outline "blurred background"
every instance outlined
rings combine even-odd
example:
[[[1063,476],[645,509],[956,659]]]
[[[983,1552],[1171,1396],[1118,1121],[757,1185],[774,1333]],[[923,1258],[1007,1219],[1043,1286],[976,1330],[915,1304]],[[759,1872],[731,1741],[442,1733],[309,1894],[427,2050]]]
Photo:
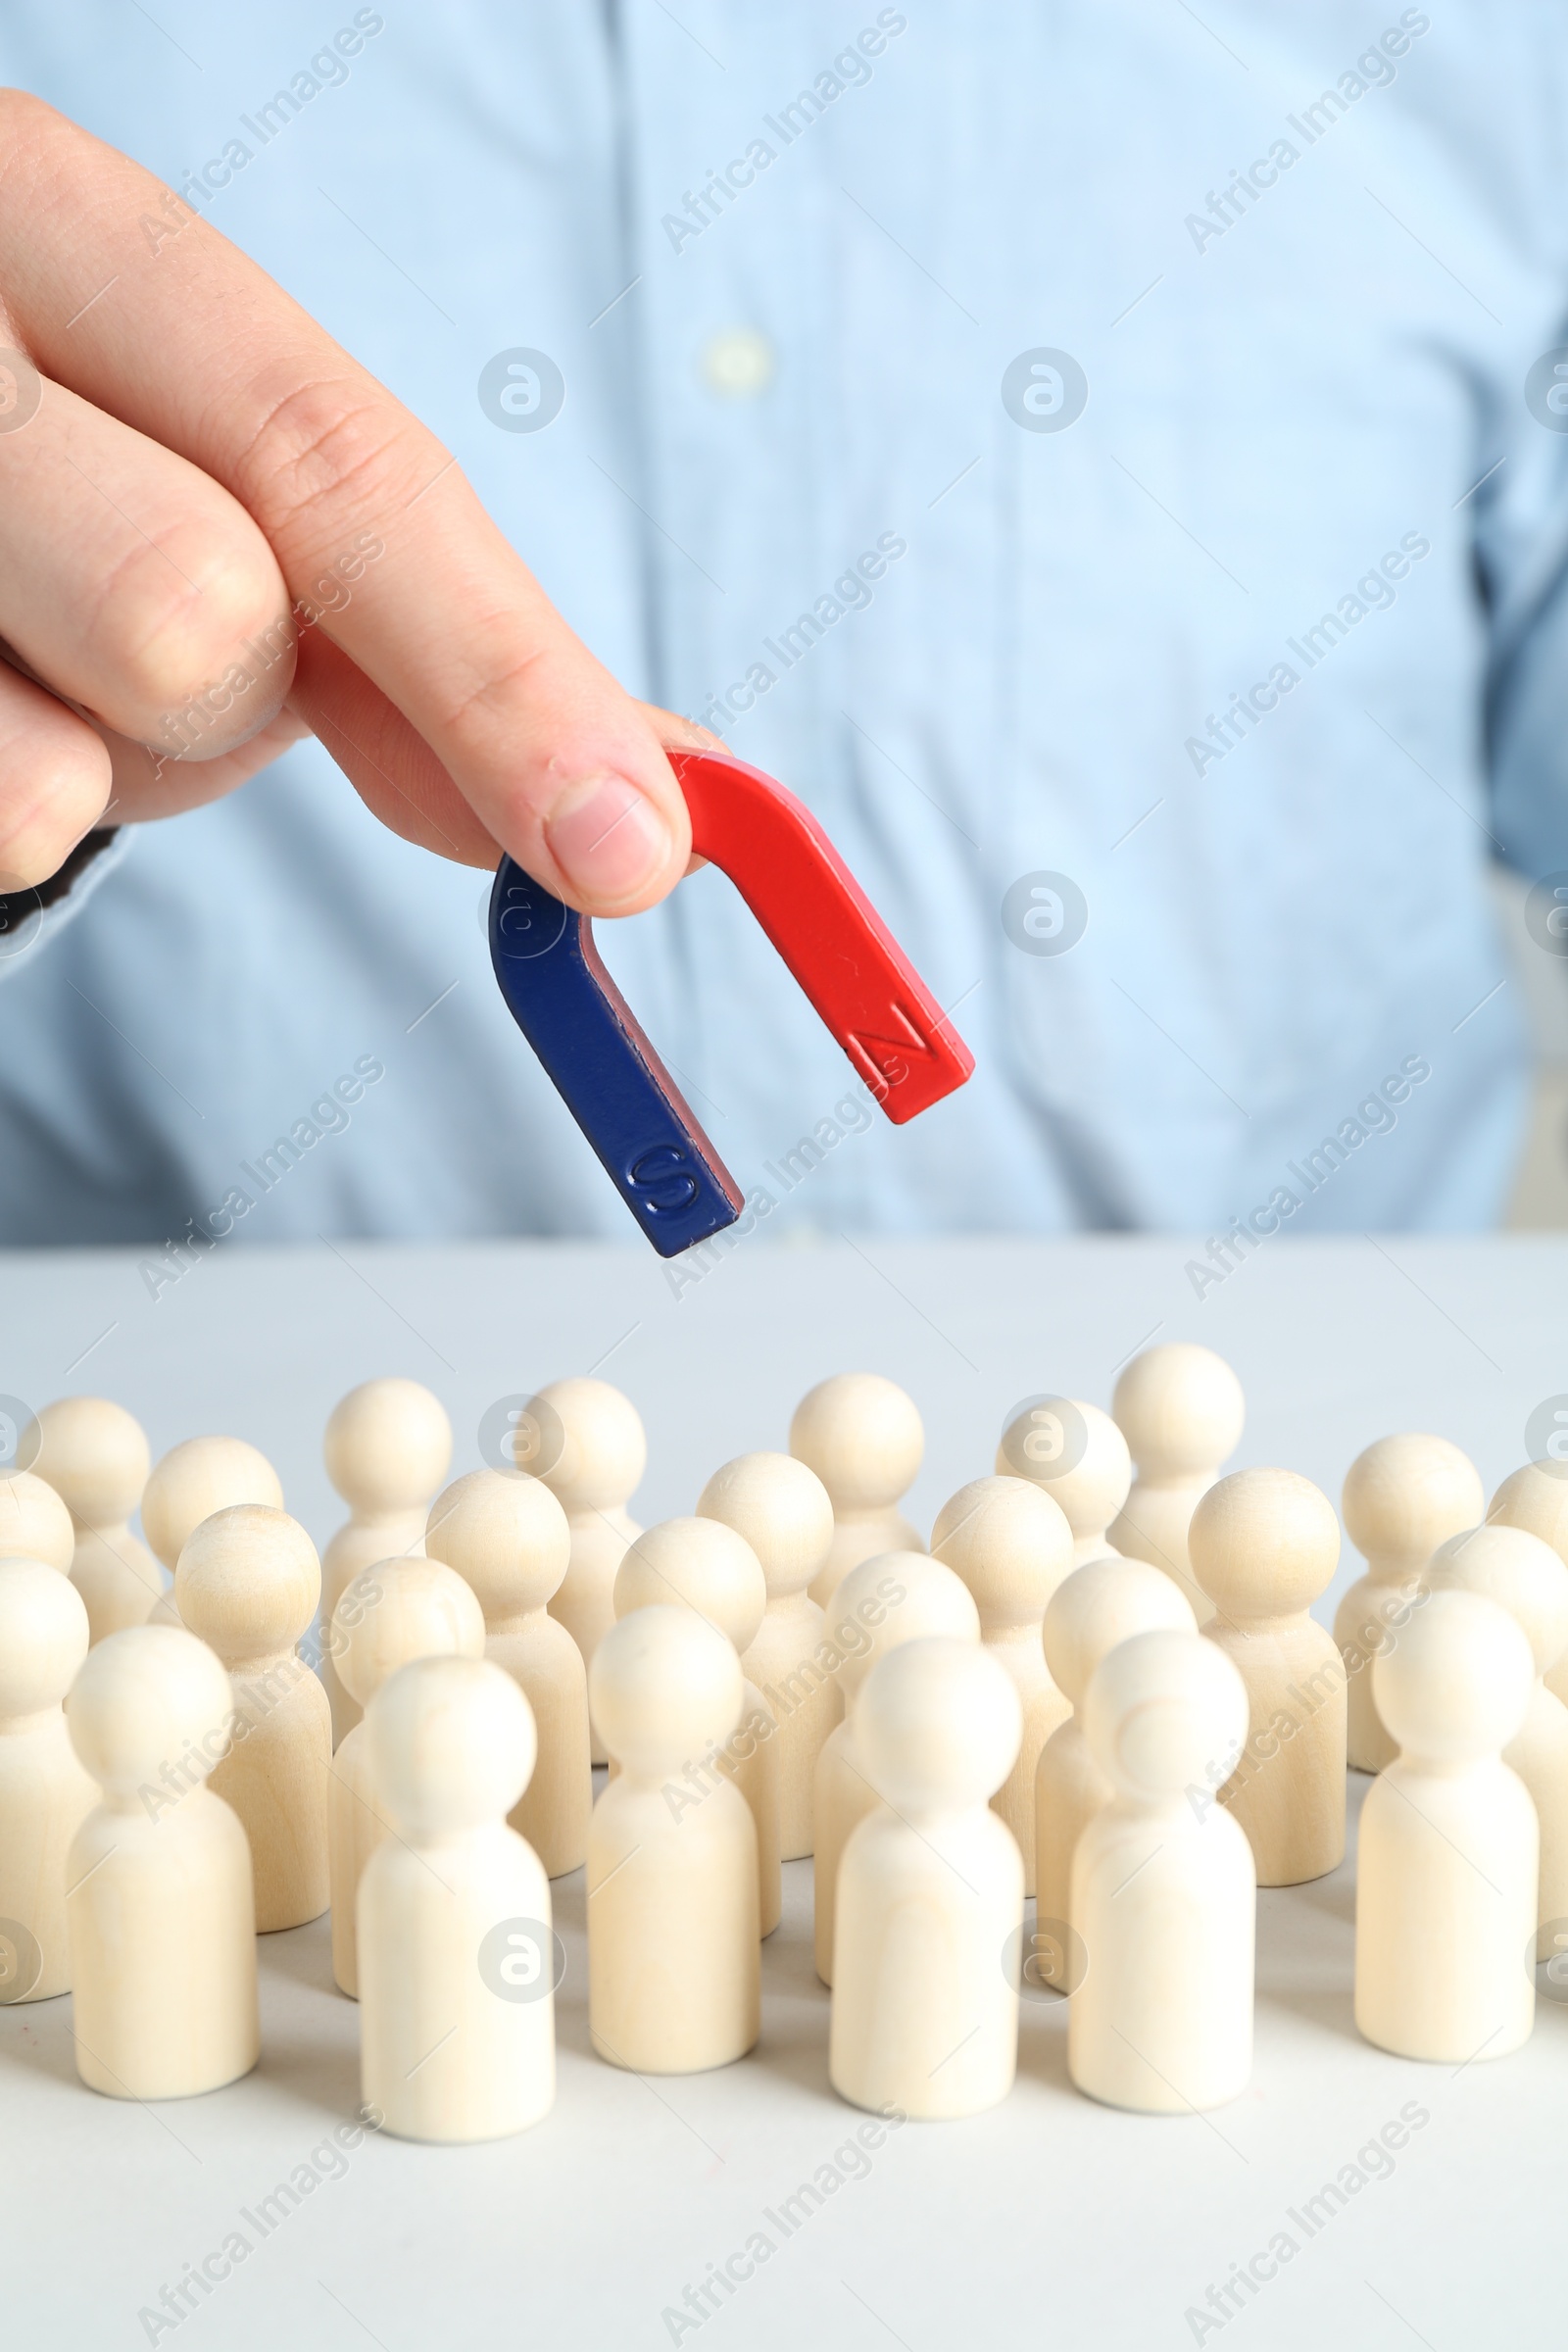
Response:
[[[1494,865],[1490,878],[1510,954],[1510,973],[1528,1012],[1533,1054],[1533,1085],[1525,1143],[1505,1221],[1520,1230],[1568,1228],[1568,967],[1543,955],[1526,925],[1527,885],[1504,868]]]
[[[808,802],[977,1057],[969,1085],[902,1130],[880,1118],[732,889],[710,869],[635,922],[599,926],[605,956],[770,1238],[1004,1232],[1467,1231],[1568,1223],[1568,971],[1545,918],[1568,872],[1568,21],[1526,5],[1182,6],[1175,0],[941,0],[913,9],[806,0],[760,15],[733,0],[363,9],[12,0],[0,28],[0,73],[147,167],[150,214],[96,223],[94,330],[134,342],[142,273],[185,267],[158,220],[198,215],[247,252],[437,432],[574,629],[632,692],[700,720]],[[0,1245],[131,1244],[154,1250],[337,1237],[637,1236],[497,996],[483,930],[488,879],[386,835],[318,745],[305,743],[227,799],[164,824],[125,828],[0,959]],[[345,595],[421,593],[394,515],[378,516],[370,579],[293,582],[329,634]],[[11,251],[26,253],[28,188],[15,173],[2,194]]]

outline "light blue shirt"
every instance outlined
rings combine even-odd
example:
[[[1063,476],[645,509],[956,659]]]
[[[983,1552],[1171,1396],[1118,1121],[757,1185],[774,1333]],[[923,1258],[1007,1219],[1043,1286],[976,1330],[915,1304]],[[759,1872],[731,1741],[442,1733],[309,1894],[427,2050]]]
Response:
[[[1520,1142],[1526,1044],[1483,882],[1499,852],[1533,880],[1568,866],[1564,705],[1568,444],[1537,364],[1567,339],[1563,20],[1527,6],[1152,9],[1122,4],[743,7],[738,0],[352,11],[347,58],[317,3],[10,4],[0,67],[181,189],[439,432],[576,630],[632,691],[703,718],[808,801],[977,1055],[968,1087],[904,1130],[881,1120],[726,881],[710,869],[634,924],[599,927],[609,962],[769,1231],[983,1229],[1478,1226],[1497,1216]],[[0,1242],[163,1241],[243,1194],[228,1238],[574,1232],[634,1240],[630,1222],[499,1002],[482,929],[487,881],[390,837],[313,744],[220,805],[139,831],[78,910],[14,962],[3,1000]]]

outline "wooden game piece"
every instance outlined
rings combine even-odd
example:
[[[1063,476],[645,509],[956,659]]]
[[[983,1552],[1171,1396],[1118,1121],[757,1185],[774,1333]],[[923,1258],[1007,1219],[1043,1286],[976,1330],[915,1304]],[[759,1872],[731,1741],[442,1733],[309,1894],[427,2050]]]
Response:
[[[76,1756],[104,1792],[75,1835],[68,1856],[66,1908],[72,1972],[76,2064],[83,2082],[107,2095],[135,2099],[184,2097],[215,2089],[249,2072],[260,2052],[252,1863],[244,1830],[233,1810],[203,1784],[228,1741],[232,1701],[228,1675],[208,1645],[181,1628],[149,1624],[122,1630],[90,1650],[66,1699],[66,1716]]]
[[[646,1469],[647,1446],[642,1422],[632,1402],[610,1384],[593,1378],[568,1378],[546,1385],[534,1401],[540,1408],[538,1433],[531,1433],[537,1462],[520,1461],[548,1486],[567,1513],[570,1546],[566,1575],[550,1605],[550,1614],[571,1634],[587,1669],[598,1642],[614,1622],[612,1594],[615,1572],[627,1546],[641,1531],[626,1507]],[[608,1762],[608,1751],[593,1725],[590,1711],[591,1761],[597,1766]]]
[[[453,1655],[477,1659],[485,1655],[485,1622],[477,1597],[465,1580],[442,1562],[405,1553],[363,1569],[344,1588],[330,1621],[329,1638],[344,1689],[362,1713],[333,1753],[328,1788],[328,1835],[333,1978],[346,1994],[358,1998],[357,1891],[366,1863],[387,1831],[372,1782],[363,1710],[392,1674],[417,1657]]]
[[[1021,1943],[1024,1867],[1014,1837],[988,1801],[1007,1775],[1016,1753],[1023,1720],[1016,1683],[990,1648],[935,1636],[901,1644],[881,1658],[867,1677],[857,1705],[857,1745],[880,1801],[857,1826],[846,1844],[838,1876],[829,2069],[834,2089],[858,2107],[932,2120],[977,2114],[1005,2098],[1015,2075],[1019,1998],[1016,1955]]]
[[[897,1507],[919,1471],[924,1451],[923,1424],[913,1400],[892,1381],[874,1373],[835,1374],[811,1389],[797,1406],[790,1427],[790,1452],[812,1470],[829,1495],[834,1517],[834,1531],[827,1557],[808,1586],[810,1598],[825,1608],[843,1577],[858,1564],[886,1550],[919,1551],[923,1540]]]
[[[485,1618],[484,1655],[513,1675],[528,1701],[535,1726],[537,1758],[509,1823],[526,1840],[552,1879],[579,1868],[585,1859],[592,1799],[587,1683],[581,1655],[571,1634],[549,1611],[567,1572],[570,1537],[566,1516],[556,1496],[535,1477],[483,1468],[455,1481],[432,1503],[426,1537],[426,1554],[450,1565],[473,1590]]]
[[[526,2130],[550,2109],[555,2096],[555,1943],[549,1883],[539,1859],[503,1817],[514,1814],[535,1757],[535,1738],[529,1706],[515,1679],[489,1659],[446,1655],[421,1657],[400,1667],[370,1698],[365,1720],[370,1776],[392,1832],[377,1844],[361,1878],[357,1907],[363,2091],[367,2107],[400,2137],[452,2143],[493,2139]]]
[[[1109,1529],[1109,1544],[1119,1554],[1148,1561],[1171,1576],[1185,1594],[1200,1626],[1206,1624],[1213,1607],[1192,1573],[1187,1541],[1192,1512],[1242,1440],[1246,1403],[1239,1379],[1225,1360],[1205,1347],[1167,1342],[1138,1353],[1118,1376],[1111,1413],[1126,1440],[1138,1472],[1122,1510]]]
[[[75,1587],[48,1563],[9,1558],[0,1562],[0,2004],[44,1999],[70,1990],[71,1977],[66,1919],[67,1857],[81,1821],[98,1802],[98,1790],[72,1747],[62,1703],[87,1652],[89,1637],[85,1607]]]
[[[75,1538],[70,1511],[54,1489],[33,1472],[0,1473],[0,1558],[35,1558],[69,1576],[74,1551]]]
[[[879,1801],[858,1751],[856,1730],[857,1702],[873,1663],[896,1647],[913,1639],[941,1636],[979,1642],[980,1620],[972,1594],[954,1570],[920,1552],[879,1554],[849,1571],[826,1612],[827,1640],[840,1661],[837,1670],[845,1703],[845,1718],[831,1733],[820,1753],[815,1775],[813,1878],[814,1895],[813,1951],[816,1974],[824,1984],[832,1984],[837,1884],[842,1854],[854,1828]]]
[[[1487,1513],[1487,1523],[1520,1528],[1546,1542],[1568,1565],[1568,1465],[1553,1460],[1529,1462],[1512,1473],[1499,1485]],[[1568,1653],[1545,1675],[1546,1688],[1568,1703]]]
[[[1035,1783],[1037,1934],[1035,1970],[1041,1981],[1064,1991],[1071,1968],[1064,1930],[1075,1930],[1071,1907],[1071,1861],[1083,1829],[1115,1791],[1091,1752],[1084,1731],[1084,1703],[1090,1682],[1102,1659],[1132,1635],[1154,1630],[1196,1632],[1195,1615],[1180,1585],[1162,1569],[1141,1559],[1119,1556],[1085,1563],[1058,1585],[1046,1608],[1043,1625],[1043,1650],[1054,1683],[1074,1711],[1053,1731],[1039,1755]]]
[[[667,1793],[690,1757],[708,1752],[727,1739],[741,1716],[745,1682],[731,1642],[687,1607],[660,1604],[635,1610],[614,1624],[599,1644],[589,1669],[591,1708],[621,1770],[596,1801],[590,1831],[587,1888],[590,2034],[597,2054],[614,2064],[648,2074],[689,2073],[727,2064],[754,2046],[760,2028],[760,1939],[757,1842],[752,1813],[733,1784],[721,1778],[701,1800],[674,1806]]]
[[[1084,1828],[1073,1858],[1070,1908],[1088,1962],[1069,1996],[1068,2066],[1074,2085],[1105,2104],[1146,2113],[1201,2113],[1241,2094],[1251,2068],[1255,1929],[1255,1881],[1251,1848],[1234,1817],[1211,1800],[1216,1759],[1235,1755],[1246,1732],[1250,1702],[1241,1677],[1218,1645],[1185,1630],[1148,1630],[1113,1646],[1094,1671],[1084,1700],[1084,1728],[1092,1757],[1115,1792]]]
[[[94,1397],[67,1397],[45,1406],[38,1416],[41,1441],[37,1469],[66,1504],[72,1517],[74,1541],[70,1577],[84,1600],[93,1643],[127,1625],[143,1623],[163,1593],[164,1582],[156,1558],[127,1526],[140,1502],[151,1465],[147,1437],[131,1414],[116,1402]]]
[[[642,1607],[663,1604],[688,1606],[732,1642],[742,1665],[762,1622],[767,1597],[762,1569],[748,1542],[730,1526],[712,1517],[671,1519],[643,1532],[627,1550],[617,1571],[612,1595],[617,1620]],[[782,1907],[780,1857],[780,1738],[770,1707],[755,1682],[746,1675],[740,1719],[721,1748],[685,1760],[681,1780],[666,1789],[666,1799],[679,1808],[703,1800],[716,1775],[730,1780],[749,1804],[757,1836],[760,1936],[765,1938],[778,1925]]]
[[[323,1442],[324,1464],[333,1487],[350,1508],[351,1516],[330,1540],[321,1561],[321,1622],[328,1626],[345,1587],[363,1568],[399,1555],[420,1556],[431,1501],[450,1469],[453,1446],[452,1426],[443,1404],[427,1388],[403,1377],[374,1378],[346,1394],[327,1421]],[[361,1710],[344,1690],[331,1652],[324,1645],[318,1672],[331,1705],[334,1744],[360,1720]]]
[[[1521,1529],[1485,1524],[1449,1538],[1433,1555],[1425,1580],[1431,1591],[1463,1591],[1481,1595],[1508,1611],[1531,1644],[1536,1678],[1522,1726],[1503,1748],[1502,1760],[1523,1782],[1537,1810],[1540,1838],[1538,1959],[1552,1959],[1558,1947],[1547,1923],[1557,1929],[1568,1917],[1568,1708],[1543,1679],[1568,1648],[1568,1569],[1548,1544]]]
[[[1044,1487],[1065,1515],[1074,1538],[1074,1565],[1115,1553],[1107,1531],[1126,1503],[1133,1471],[1126,1440],[1112,1418],[1094,1405],[1077,1399],[1048,1398],[1028,1407],[1004,1430],[994,1464],[998,1474],[1023,1478]]]
[[[185,1542],[201,1521],[222,1509],[249,1503],[280,1511],[283,1505],[282,1489],[274,1468],[259,1450],[244,1441],[220,1435],[188,1439],[169,1450],[153,1468],[143,1493],[141,1510],[143,1530],[149,1545],[172,1578]],[[171,1584],[149,1613],[148,1623],[180,1624],[174,1588]]]
[[[1212,1486],[1195,1509],[1188,1540],[1193,1567],[1217,1611],[1203,1632],[1234,1661],[1248,1689],[1250,1710],[1249,1734],[1238,1770],[1218,1793],[1250,1836],[1259,1886],[1293,1885],[1322,1876],[1342,1861],[1346,1840],[1347,1676],[1338,1646],[1307,1612],[1333,1576],[1340,1549],[1339,1523],[1328,1498],[1306,1479],[1286,1469],[1258,1468],[1233,1474]]]
[[[742,1671],[757,1685],[776,1726],[782,1860],[806,1857],[811,1853],[814,1773],[819,1750],[843,1712],[838,1683],[818,1654],[823,1642],[824,1613],[807,1590],[826,1560],[834,1536],[833,1506],[825,1489],[809,1466],[788,1455],[759,1451],[730,1461],[708,1481],[698,1501],[698,1515],[724,1523],[745,1539],[760,1563],[766,1586],[767,1606],[756,1639],[742,1649]]]
[[[232,1746],[212,1770],[212,1791],[232,1807],[247,1833],[254,1866],[256,1929],[260,1934],[288,1929],[318,1917],[328,1905],[327,1788],[331,1751],[330,1708],[318,1678],[296,1651],[319,1601],[318,1558],[307,1532],[284,1512],[264,1505],[240,1504],[214,1513],[193,1529],[179,1555],[173,1592],[181,1623],[210,1645],[229,1672],[235,1720]]]
[[[961,1577],[977,1604],[982,1640],[1014,1681],[1022,1710],[1021,1740],[1014,1764],[991,1802],[1019,1844],[1024,1860],[1026,1897],[1035,1893],[1036,1840],[1035,1796],[1037,1763],[1046,1741],[1070,1713],[1071,1702],[1053,1679],[1042,1647],[1041,1627],[1047,1603],[1073,1568],[1073,1537],[1062,1512],[1048,1491],[1012,1477],[989,1477],[968,1483],[946,1503],[932,1531],[931,1552]]]
[[[1483,1491],[1478,1472],[1460,1449],[1435,1435],[1402,1434],[1378,1440],[1357,1457],[1347,1474],[1342,1498],[1344,1521],[1351,1542],[1367,1560],[1367,1570],[1342,1596],[1335,1614],[1334,1633],[1348,1675],[1348,1762],[1352,1769],[1376,1773],[1393,1761],[1397,1749],[1376,1715],[1370,1669],[1372,1658],[1396,1642],[1434,1551],[1450,1537],[1475,1527],[1483,1514]]]
[[[1529,1960],[1536,1932],[1539,1841],[1536,1812],[1524,1784],[1500,1757],[1526,1719],[1536,1677],[1530,1644],[1515,1620],[1499,1605],[1469,1591],[1436,1591],[1401,1630],[1396,1647],[1375,1658],[1371,1669],[1378,1711],[1399,1752],[1369,1788],[1360,1816],[1356,1892],[1354,2015],[1362,2035],[1396,2055],[1460,2064],[1502,2056],[1528,2038],[1534,2022],[1535,1986]]]

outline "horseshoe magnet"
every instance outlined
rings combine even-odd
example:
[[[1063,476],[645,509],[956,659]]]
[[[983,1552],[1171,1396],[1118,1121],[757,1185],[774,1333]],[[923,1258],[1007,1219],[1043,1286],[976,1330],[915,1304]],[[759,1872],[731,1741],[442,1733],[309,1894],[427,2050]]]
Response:
[[[690,809],[694,850],[725,872],[890,1120],[903,1124],[963,1084],[974,1068],[972,1055],[887,929],[819,824],[800,801],[767,775],[726,755],[674,751],[667,755]],[[635,1218],[662,1256],[671,1256],[736,1221],[744,1198],[600,959],[590,919],[569,908],[506,856],[498,868],[490,902],[489,934],[493,964],[503,999]]]

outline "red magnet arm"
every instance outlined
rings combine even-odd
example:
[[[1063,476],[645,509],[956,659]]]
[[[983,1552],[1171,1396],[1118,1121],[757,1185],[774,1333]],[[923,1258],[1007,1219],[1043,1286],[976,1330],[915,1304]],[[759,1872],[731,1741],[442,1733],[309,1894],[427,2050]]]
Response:
[[[767,775],[728,756],[675,750],[667,755],[690,809],[694,849],[727,874],[813,1006],[892,1121],[903,1124],[963,1084],[975,1067],[972,1055],[877,913],[824,831],[803,804]]]

